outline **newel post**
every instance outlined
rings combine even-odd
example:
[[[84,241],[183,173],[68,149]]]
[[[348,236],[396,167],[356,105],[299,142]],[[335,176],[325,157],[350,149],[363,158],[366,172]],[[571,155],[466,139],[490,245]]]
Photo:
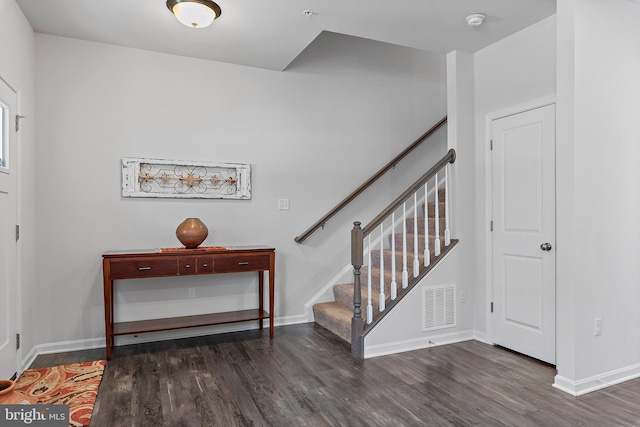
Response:
[[[356,221],[351,233],[351,260],[354,270],[354,314],[352,320],[352,331],[351,335],[352,357],[364,358],[363,338],[362,334],[364,330],[364,323],[362,317],[362,300],[360,270],[363,263],[363,232],[361,228],[361,223]]]

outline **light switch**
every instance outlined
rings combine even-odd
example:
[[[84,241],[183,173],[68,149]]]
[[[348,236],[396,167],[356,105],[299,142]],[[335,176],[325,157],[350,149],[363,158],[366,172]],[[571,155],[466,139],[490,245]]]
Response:
[[[278,210],[289,210],[290,208],[289,203],[289,199],[278,199]]]

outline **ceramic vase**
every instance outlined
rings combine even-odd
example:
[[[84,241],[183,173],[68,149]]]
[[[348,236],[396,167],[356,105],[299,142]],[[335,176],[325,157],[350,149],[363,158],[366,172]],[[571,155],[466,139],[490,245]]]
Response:
[[[37,402],[36,399],[15,390],[16,382],[9,380],[0,380],[0,405],[19,404],[33,404]]]
[[[188,249],[195,249],[208,237],[208,230],[205,224],[198,218],[187,218],[176,228],[176,235],[179,241]]]

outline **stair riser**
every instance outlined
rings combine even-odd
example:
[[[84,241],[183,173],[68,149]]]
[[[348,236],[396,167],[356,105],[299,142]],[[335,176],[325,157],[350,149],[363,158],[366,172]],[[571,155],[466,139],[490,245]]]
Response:
[[[379,288],[380,278],[380,270],[377,265],[373,265],[371,279],[373,288]],[[392,283],[392,270],[390,261],[385,262],[384,274],[385,276],[385,283]],[[361,269],[360,279],[362,288],[366,287],[368,283],[368,267],[364,266]],[[396,270],[396,274],[395,279],[397,283],[401,282],[403,268],[401,258],[399,262],[397,259]],[[413,277],[413,253],[411,252],[408,259],[407,266],[409,277]],[[420,271],[423,267],[423,255],[421,252],[418,257],[420,265]],[[434,256],[432,252],[431,258],[433,261]]]
[[[444,218],[446,210],[446,205],[443,199],[440,199],[438,204],[439,208],[439,217]],[[435,205],[432,201],[428,205],[429,213],[429,217],[435,217],[435,211],[434,207]],[[414,217],[413,212],[414,213],[412,204],[407,204],[406,211],[407,217]],[[419,217],[425,217],[425,205],[418,205],[418,210],[417,212]],[[400,209],[396,212],[396,218],[401,218],[402,214],[402,208],[398,208]]]
[[[414,218],[406,218],[406,229],[408,234],[414,234]],[[418,234],[424,234],[424,217],[417,218],[418,226]],[[433,218],[429,218],[429,234],[435,234],[435,218],[431,217]],[[440,234],[444,234],[444,230],[446,229],[446,223],[443,216],[439,220],[439,224]],[[398,228],[395,234],[402,234],[402,229]]]
[[[341,318],[334,312],[330,309],[323,307],[326,304],[317,304],[313,306],[314,317],[315,323],[319,324],[347,342],[351,342],[351,332],[350,328],[351,322],[349,318]]]
[[[440,200],[438,206],[439,204],[439,216],[441,219],[444,218],[446,209],[444,201]],[[430,203],[428,204],[429,208],[429,217],[434,217],[435,215],[434,203]],[[424,214],[424,204],[423,207],[422,212],[420,212],[422,216],[426,216]]]
[[[445,190],[442,188],[438,190],[438,202],[441,203],[445,203]],[[433,204],[434,198],[434,196],[432,192],[433,188],[431,186],[430,189],[430,193],[428,197],[429,204]],[[423,193],[419,195],[422,199]],[[421,205],[424,206],[424,203]]]
[[[391,273],[392,266],[392,252],[387,249],[384,253],[384,262],[385,276]],[[396,273],[398,278],[403,268],[403,255],[401,250],[396,252],[395,263],[396,261]],[[407,254],[407,264],[408,270],[410,270],[414,259],[413,246],[411,246]],[[372,265],[376,268],[380,266],[380,255],[379,251],[375,251],[372,255]],[[422,265],[424,258],[423,245],[422,247],[421,245],[418,256],[419,261]],[[431,257],[433,257],[433,250],[431,250]],[[379,278],[379,272],[377,276]]]
[[[376,285],[379,286],[380,278],[380,272],[379,267],[375,266],[372,268],[371,275],[372,284],[375,288]],[[360,278],[362,286],[366,286],[368,282],[368,267],[361,267],[361,273]],[[384,273],[385,279],[385,283],[392,281],[391,269],[386,267],[385,266]],[[400,269],[397,268],[396,275],[396,280],[400,279]]]
[[[342,284],[334,286],[333,290],[335,301],[353,310],[353,284]],[[379,281],[372,286],[372,301],[378,302],[380,291]],[[361,287],[363,304],[365,304],[368,297],[367,287],[365,282]],[[386,300],[390,297],[391,291],[391,282],[385,282],[384,288]],[[397,282],[397,290],[399,291],[401,287],[401,282]],[[399,276],[398,280],[401,280]]]
[[[395,248],[397,252],[402,252],[404,243],[403,236],[398,234],[395,238]],[[407,235],[407,253],[413,253],[414,247],[414,235]],[[425,245],[425,237],[422,235],[418,235],[418,252],[421,253],[424,251]],[[429,241],[429,248],[432,255],[434,250],[435,244],[435,236],[430,236]],[[440,235],[440,245],[442,249],[444,246],[444,235]],[[373,259],[373,254],[377,251],[372,252],[372,257]]]
[[[344,306],[350,310],[353,310],[354,306],[353,301],[353,288],[352,285],[349,287],[342,287],[336,286],[334,289],[335,302],[336,302]],[[379,305],[380,297],[379,290],[379,286],[372,288],[372,293],[371,302],[374,315],[379,313]],[[362,288],[362,303],[361,307],[363,314],[366,313],[366,308],[368,304],[368,297],[366,286]],[[388,304],[391,300],[390,287],[387,283],[385,286],[385,300]],[[398,287],[398,294],[400,291],[401,285],[399,282]]]
[[[344,306],[353,309],[353,285],[346,287],[342,285],[334,286],[333,290],[335,302],[339,303]]]

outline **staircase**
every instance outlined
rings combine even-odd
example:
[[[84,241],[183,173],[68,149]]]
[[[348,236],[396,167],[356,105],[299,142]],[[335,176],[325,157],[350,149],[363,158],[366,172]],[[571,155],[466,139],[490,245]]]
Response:
[[[333,289],[334,302],[314,304],[313,309],[315,322],[324,327],[351,344],[352,357],[365,358],[364,337],[418,283],[433,269],[456,244],[457,240],[450,239],[450,208],[449,165],[455,162],[457,152],[451,147],[444,156],[364,227],[356,221],[351,232],[351,263],[353,267],[353,282],[335,285]],[[295,242],[302,243],[312,234],[322,228],[332,218],[386,173],[397,166],[397,164],[448,122],[445,116],[305,231],[294,238]],[[356,319],[362,318],[362,324]],[[426,265],[424,259],[428,255]]]
[[[363,266],[361,270],[363,322],[366,322],[366,307],[369,302],[367,287],[369,276],[368,268],[371,268],[371,304],[373,308],[373,322],[365,328],[365,332],[369,329],[382,317],[379,310],[381,257],[384,257],[383,268],[384,278],[385,314],[424,277],[429,270],[433,269],[444,256],[458,242],[453,240],[445,247],[444,234],[446,226],[445,217],[445,190],[441,188],[438,193],[439,235],[441,250],[440,256],[434,256],[434,243],[436,239],[435,222],[435,202],[427,202],[430,257],[430,264],[424,267],[425,231],[424,202],[419,210],[411,208],[412,216],[405,219],[406,229],[408,284],[407,288],[402,289],[403,249],[405,240],[402,223],[395,222],[393,237],[396,251],[392,251],[392,235],[381,236],[385,243],[381,254],[379,249],[371,249],[371,264]],[[354,282],[338,284],[333,287],[334,301],[315,304],[313,308],[315,322],[351,344],[351,325],[354,312]],[[419,276],[414,278],[413,270],[414,250],[414,239],[417,233],[418,242]],[[391,285],[394,280],[391,269],[392,257],[395,257],[397,290],[397,298],[391,301]],[[413,212],[417,212],[419,216],[415,222]]]

